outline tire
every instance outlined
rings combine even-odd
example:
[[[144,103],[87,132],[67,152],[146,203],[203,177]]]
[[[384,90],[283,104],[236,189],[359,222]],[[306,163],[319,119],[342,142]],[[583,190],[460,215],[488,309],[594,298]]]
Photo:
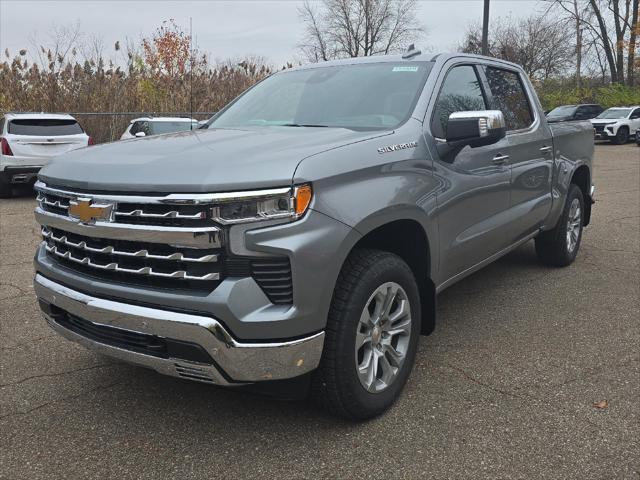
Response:
[[[366,249],[358,249],[351,253],[344,265],[337,280],[328,317],[323,355],[318,368],[313,374],[311,392],[314,400],[322,408],[333,414],[353,420],[363,420],[380,415],[393,404],[401,392],[413,367],[420,331],[421,314],[418,288],[411,269],[400,257],[389,252]],[[370,319],[379,317],[376,313],[379,306],[384,310],[384,299],[395,298],[389,306],[389,315],[382,315],[377,327],[371,326]],[[364,341],[360,349],[356,348],[356,339],[361,340],[368,336],[370,341]],[[377,375],[372,375],[373,365],[377,366]],[[369,368],[362,368],[358,374],[358,367],[368,364]]]
[[[12,194],[12,186],[6,179],[4,175],[0,172],[0,198],[11,198]]]
[[[542,263],[553,266],[562,267],[570,265],[576,258],[581,242],[584,220],[584,198],[581,190],[576,184],[571,184],[567,196],[564,208],[560,218],[555,228],[537,236],[535,240],[535,247],[538,258]]]
[[[613,138],[612,138],[611,142],[617,145],[625,144],[628,142],[630,133],[629,134],[629,129],[625,127],[620,127],[617,132],[615,137]]]

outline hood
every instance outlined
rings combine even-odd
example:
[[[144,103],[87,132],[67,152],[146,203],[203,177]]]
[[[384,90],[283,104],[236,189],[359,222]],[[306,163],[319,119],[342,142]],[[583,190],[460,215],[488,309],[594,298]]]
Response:
[[[244,129],[209,129],[132,139],[83,149],[58,157],[40,172],[39,178],[51,185],[92,191],[165,193],[214,192],[266,188],[290,185],[297,165],[306,157],[345,145],[389,134],[391,132],[361,132],[340,128],[273,127],[257,127]]]
[[[605,125],[610,124],[614,124],[625,119],[591,119],[592,124]]]

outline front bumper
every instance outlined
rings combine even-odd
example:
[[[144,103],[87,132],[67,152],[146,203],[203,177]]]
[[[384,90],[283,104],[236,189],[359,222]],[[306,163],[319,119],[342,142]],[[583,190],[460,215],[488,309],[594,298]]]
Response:
[[[236,341],[217,320],[211,317],[187,314],[140,306],[94,297],[69,288],[36,274],[34,285],[35,292],[42,305],[45,318],[51,327],[64,337],[97,352],[134,364],[150,368],[160,373],[181,378],[227,386],[261,381],[292,378],[309,372],[318,366],[322,352],[324,340],[324,332],[291,341],[262,343],[244,343]],[[200,347],[211,358],[211,362],[198,362],[165,354],[147,354],[107,340],[100,340],[63,326],[61,319],[66,316],[75,317],[89,323],[93,327],[112,332],[116,337],[123,332],[162,340],[166,339]]]

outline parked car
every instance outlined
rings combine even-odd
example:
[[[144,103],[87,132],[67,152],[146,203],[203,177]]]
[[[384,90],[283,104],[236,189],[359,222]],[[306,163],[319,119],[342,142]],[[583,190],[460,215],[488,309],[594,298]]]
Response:
[[[546,114],[547,120],[550,123],[564,121],[588,120],[596,117],[604,110],[600,105],[594,104],[582,104],[578,105],[566,105],[557,107]]]
[[[616,144],[623,144],[635,136],[636,132],[640,127],[640,106],[633,106],[631,107],[616,107],[607,109],[590,122],[593,124],[596,139],[607,139]]]
[[[35,181],[38,171],[53,157],[69,151],[94,144],[92,138],[87,135],[73,116],[64,114],[34,113],[7,113],[0,120],[0,198],[6,198],[12,196],[12,185],[28,183]]]
[[[314,398],[332,413],[359,420],[383,413],[399,395],[413,367],[420,333],[429,334],[435,328],[436,294],[531,239],[542,263],[563,267],[574,262],[591,215],[593,138],[592,126],[580,123],[547,123],[533,88],[522,67],[487,57],[457,54],[427,55],[413,50],[403,56],[354,58],[289,69],[276,73],[244,93],[210,120],[206,128],[188,134],[151,138],[142,142],[117,142],[98,149],[70,153],[39,172],[37,216],[44,238],[35,255],[35,291],[47,322],[62,336],[102,353],[184,379],[229,386],[295,378],[308,384]]]
[[[131,120],[130,124],[122,135],[120,139],[128,139],[138,137],[193,130],[198,128],[198,121],[194,119],[178,117],[142,117]]]

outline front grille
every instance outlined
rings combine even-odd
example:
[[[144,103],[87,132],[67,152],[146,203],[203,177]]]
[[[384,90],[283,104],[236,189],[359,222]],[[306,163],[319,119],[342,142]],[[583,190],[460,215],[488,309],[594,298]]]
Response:
[[[204,205],[145,203],[124,200],[116,203],[112,216],[114,221],[124,224],[188,227],[190,226],[200,227],[214,224],[210,210]],[[69,208],[72,198],[49,190],[40,189],[36,199],[39,203],[41,208],[45,211],[64,216],[69,217]],[[76,194],[82,198],[84,194]]]
[[[594,125],[594,130],[595,128],[596,133],[600,134],[604,132],[605,126],[603,125]]]
[[[117,195],[110,196],[75,193],[49,188],[38,182],[39,220],[43,223],[42,234],[48,256],[66,268],[97,279],[147,287],[207,292],[213,291],[225,277],[253,277],[273,304],[291,304],[293,300],[292,274],[289,259],[285,257],[243,257],[231,255],[223,248],[224,227],[216,224],[211,217],[211,205],[200,204],[196,194],[189,204],[189,197],[181,196],[172,203],[164,203],[168,197],[151,197]],[[88,224],[78,222],[68,214],[73,202],[84,198],[92,200],[91,205],[109,203],[109,219]]]
[[[160,337],[154,335],[137,332],[92,322],[71,314],[55,306],[42,302],[41,307],[57,324],[79,335],[97,342],[134,352],[161,358],[173,358],[208,364],[214,364],[213,358],[198,344]]]

